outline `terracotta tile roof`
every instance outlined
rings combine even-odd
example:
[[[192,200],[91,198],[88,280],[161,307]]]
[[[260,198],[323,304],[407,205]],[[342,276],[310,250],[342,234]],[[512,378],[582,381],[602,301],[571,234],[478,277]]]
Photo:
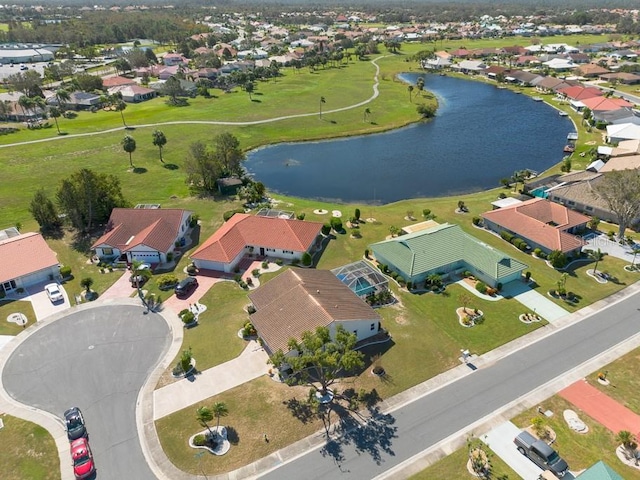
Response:
[[[190,255],[192,259],[227,263],[234,259],[247,245],[301,252],[307,251],[316,239],[322,227],[322,223],[316,222],[258,216],[237,213]]]
[[[48,245],[42,236],[38,233],[31,232],[23,234],[0,241],[0,282],[4,282],[24,276],[59,264],[56,254]]]
[[[536,198],[511,207],[507,207],[483,213],[482,217],[515,234],[551,250],[560,250],[564,252],[569,252],[587,243],[580,238],[565,231],[571,228],[584,224],[591,219],[587,216],[545,199]]]
[[[291,268],[266,283],[250,294],[249,298],[258,311],[251,315],[251,320],[265,344],[272,353],[280,349],[286,352],[289,339],[294,338],[299,340],[305,331],[313,331],[319,326],[328,326],[334,322],[354,320],[371,320],[371,322],[380,322],[380,316],[336,277],[331,271],[295,268]]]
[[[592,111],[608,111],[617,110],[622,108],[626,108],[633,107],[633,104],[621,98],[592,97],[592,98],[583,99],[581,102]]]
[[[135,83],[135,81],[126,77],[118,76],[111,77],[103,78],[103,87],[108,88],[116,86],[129,85]]]
[[[183,218],[192,212],[180,209],[161,209],[114,208],[112,212],[108,224],[108,231],[92,245],[92,249],[104,245],[119,249],[123,253],[134,247],[143,244],[160,252],[167,252],[179,236]]]
[[[563,88],[557,91],[558,92],[573,100],[582,100],[593,97],[599,96],[603,96],[603,92],[597,88],[593,87],[575,86]]]

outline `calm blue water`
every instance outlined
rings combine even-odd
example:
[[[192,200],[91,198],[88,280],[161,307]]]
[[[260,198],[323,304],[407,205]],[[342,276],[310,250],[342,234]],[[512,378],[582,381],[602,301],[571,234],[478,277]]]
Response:
[[[275,145],[250,152],[245,165],[248,171],[272,191],[297,197],[365,203],[388,203],[409,198],[443,196],[474,192],[498,186],[501,178],[511,176],[515,170],[528,169],[540,172],[561,161],[567,134],[574,130],[571,121],[544,103],[483,83],[435,75],[425,75],[425,88],[437,96],[440,105],[436,118],[430,122],[417,124],[387,133],[318,142],[307,142]],[[405,74],[402,78],[413,83],[420,74]]]

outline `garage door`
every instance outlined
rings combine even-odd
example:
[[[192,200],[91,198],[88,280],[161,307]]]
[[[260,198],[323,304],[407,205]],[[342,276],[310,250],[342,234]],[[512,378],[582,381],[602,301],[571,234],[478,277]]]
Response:
[[[50,278],[51,274],[57,270],[55,269],[47,269],[27,275],[26,275],[21,278],[22,284],[24,288],[37,283],[41,283],[52,280]]]

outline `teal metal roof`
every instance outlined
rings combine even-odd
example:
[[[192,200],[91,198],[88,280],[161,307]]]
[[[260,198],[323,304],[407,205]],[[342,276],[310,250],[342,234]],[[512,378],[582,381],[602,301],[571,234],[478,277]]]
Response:
[[[576,477],[577,480],[623,480],[623,477],[617,473],[603,461],[599,461],[581,474]]]
[[[498,281],[517,272],[526,269],[527,265],[484,243],[463,231],[459,225],[445,224],[429,229],[401,236],[373,244],[370,246],[375,255],[383,257],[397,268],[411,277],[415,277],[427,272],[432,272],[461,260],[480,271],[485,273]]]

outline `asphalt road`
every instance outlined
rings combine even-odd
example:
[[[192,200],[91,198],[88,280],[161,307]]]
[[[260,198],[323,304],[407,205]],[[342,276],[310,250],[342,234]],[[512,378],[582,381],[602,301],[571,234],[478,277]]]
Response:
[[[490,414],[498,409],[625,340],[640,331],[640,292],[594,315],[526,347],[504,358],[405,406],[388,415],[382,415],[362,428],[354,430],[341,439],[314,450],[274,470],[260,478],[281,480],[302,478],[306,480],[336,478],[371,479]]]
[[[21,344],[8,360],[3,370],[3,383],[8,393],[19,402],[39,408],[62,418],[63,412],[71,406],[79,406],[85,417],[99,478],[103,480],[121,480],[126,478],[140,480],[156,478],[148,467],[140,446],[135,419],[135,409],[138,393],[146,379],[169,346],[171,337],[168,326],[162,317],[153,313],[144,316],[142,307],[128,306],[108,306],[74,313],[41,329]]]

